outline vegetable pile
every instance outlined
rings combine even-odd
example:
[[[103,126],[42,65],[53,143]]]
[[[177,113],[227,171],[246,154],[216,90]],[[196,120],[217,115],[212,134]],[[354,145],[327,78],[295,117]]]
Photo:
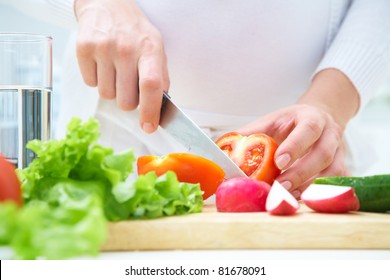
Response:
[[[230,132],[221,136],[216,143],[239,167],[250,178],[233,178],[224,182],[216,190],[216,204],[218,212],[248,212],[267,211],[273,215],[291,215],[296,213],[300,207],[298,201],[275,180],[281,172],[274,163],[274,155],[278,146],[275,140],[266,134],[256,133],[248,136],[244,136],[236,132]],[[390,175],[378,175],[369,177],[328,177],[315,179],[313,184],[302,193],[301,198],[304,203],[314,211],[326,213],[346,213],[350,211],[365,211],[384,212],[389,211]]]
[[[220,185],[216,193],[216,204],[218,212],[262,212],[266,211],[273,215],[293,215],[298,211],[300,206],[297,199],[289,192],[276,180],[275,180],[271,187],[267,182],[257,180],[250,178],[231,178]],[[354,191],[353,187],[345,186],[311,184],[301,195],[302,202],[314,211],[324,213],[346,213],[350,211],[359,211],[359,200]]]
[[[135,159],[132,150],[116,153],[111,149],[97,144],[99,126],[96,120],[91,119],[84,123],[75,118],[69,123],[66,137],[62,140],[53,140],[46,142],[35,140],[28,143],[27,147],[37,154],[36,159],[26,168],[17,172],[22,185],[24,205],[20,210],[14,202],[0,203],[0,245],[8,245],[13,248],[17,258],[30,259],[41,258],[54,259],[67,258],[83,255],[97,255],[106,238],[106,222],[130,219],[153,218],[190,213],[201,212],[203,204],[202,193],[198,184],[180,183],[174,172],[168,172],[159,177],[153,172],[142,175],[131,181],[127,179],[132,172]]]

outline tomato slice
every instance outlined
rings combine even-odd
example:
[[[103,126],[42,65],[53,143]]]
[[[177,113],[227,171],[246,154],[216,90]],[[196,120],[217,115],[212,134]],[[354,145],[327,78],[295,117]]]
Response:
[[[215,163],[203,157],[187,153],[172,153],[165,156],[154,156],[152,155],[142,156],[137,159],[137,167],[139,175],[147,173],[154,170],[158,176],[159,176],[169,171],[175,172],[180,182],[194,183],[200,183],[200,187],[203,192],[203,199],[206,199],[215,193],[218,187],[224,179],[225,174],[222,168]]]
[[[275,179],[281,172],[274,163],[274,155],[278,145],[274,139],[266,134],[258,133],[247,136],[244,136],[236,132],[230,132],[221,136],[216,142],[216,143],[240,168],[244,173],[250,177],[260,181],[265,181],[271,185]]]
[[[18,179],[15,171],[15,167],[2,156],[0,154],[0,202],[10,201],[22,206],[22,201],[20,181]]]

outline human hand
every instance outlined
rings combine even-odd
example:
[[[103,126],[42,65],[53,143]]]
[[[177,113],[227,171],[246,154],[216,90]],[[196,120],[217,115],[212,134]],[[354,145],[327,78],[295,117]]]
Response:
[[[296,104],[266,115],[242,128],[238,132],[245,135],[261,132],[273,137],[280,144],[275,153],[275,162],[278,168],[285,171],[276,179],[287,189],[293,193],[298,198],[301,192],[308,186],[314,177],[332,175],[344,175],[348,174],[344,163],[345,153],[345,146],[343,142],[343,128],[335,122],[331,115],[318,107],[304,104]]]
[[[123,110],[134,110],[139,104],[140,116],[140,124],[145,132],[151,133],[158,128],[163,91],[168,91],[169,85],[167,62],[162,39],[160,32],[155,28],[132,0],[116,0],[114,5],[112,0],[75,0],[74,8],[79,25],[77,44],[77,56],[81,73],[86,84],[93,87],[98,87],[99,95],[105,99],[115,99],[119,108]]]
[[[346,149],[343,139],[343,134],[348,121],[355,115],[359,105],[359,94],[348,78],[342,73],[335,69],[326,69],[317,74],[309,88],[296,104],[276,111],[264,116],[237,131],[245,135],[261,132],[273,137],[280,144],[275,153],[275,163],[283,172],[276,179],[297,198],[304,191],[314,178],[322,176],[341,176],[350,174],[345,165],[345,157]]]

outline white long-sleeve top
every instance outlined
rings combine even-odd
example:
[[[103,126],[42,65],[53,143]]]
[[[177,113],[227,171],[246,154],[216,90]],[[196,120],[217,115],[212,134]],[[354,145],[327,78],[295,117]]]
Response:
[[[138,0],[140,7],[161,32],[165,40],[171,83],[170,93],[182,107],[199,112],[207,112],[233,116],[258,116],[294,102],[307,88],[313,75],[324,68],[337,68],[348,76],[360,93],[363,106],[375,92],[384,76],[390,60],[390,0],[324,0],[312,1],[308,0],[288,1],[247,0],[243,1],[223,0],[168,0],[164,1]],[[48,20],[55,20],[58,24],[72,26],[76,22],[73,13],[73,0],[15,0],[6,2],[31,14],[44,12]]]
[[[163,1],[147,0],[138,0],[138,4],[151,21],[163,34],[171,82],[170,93],[174,99],[200,126],[212,129],[232,130],[264,114],[294,103],[309,85],[312,77],[321,70],[334,67],[347,75],[357,89],[361,97],[361,105],[364,106],[380,85],[386,74],[390,61],[390,0],[306,0],[286,1],[246,0],[242,1],[228,0],[167,0]],[[84,86],[78,70],[72,41],[66,68],[69,73],[64,75],[62,127],[72,115],[87,117],[100,112],[124,129],[134,132],[138,130],[138,120],[134,121],[133,114],[120,112],[113,102],[99,102],[96,90]],[[70,26],[76,25],[73,13],[73,0],[14,0],[12,4],[31,13],[33,7],[21,2],[44,6],[53,14],[52,18]],[[142,136],[136,136],[146,143],[150,140]]]

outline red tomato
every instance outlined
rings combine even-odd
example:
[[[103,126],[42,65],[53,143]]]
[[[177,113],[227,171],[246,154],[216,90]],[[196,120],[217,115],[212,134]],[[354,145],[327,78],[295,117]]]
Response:
[[[154,170],[158,176],[159,176],[169,171],[175,172],[180,182],[194,183],[200,183],[200,187],[203,192],[203,199],[206,199],[215,193],[218,187],[224,179],[225,174],[222,168],[215,163],[205,158],[193,154],[183,153],[174,153],[164,156],[154,156],[150,155],[146,156],[142,156],[137,159],[137,167],[139,175],[147,173]]]
[[[7,201],[12,201],[19,205],[22,205],[21,188],[20,183],[15,172],[15,167],[3,157],[0,154],[0,202]]]
[[[240,168],[245,174],[252,178],[260,181],[264,181],[271,185],[275,179],[281,172],[276,166],[274,162],[274,154],[278,146],[275,140],[271,137],[267,135],[258,133],[248,136],[244,136],[236,132],[230,132],[220,137],[216,142],[216,143]]]

